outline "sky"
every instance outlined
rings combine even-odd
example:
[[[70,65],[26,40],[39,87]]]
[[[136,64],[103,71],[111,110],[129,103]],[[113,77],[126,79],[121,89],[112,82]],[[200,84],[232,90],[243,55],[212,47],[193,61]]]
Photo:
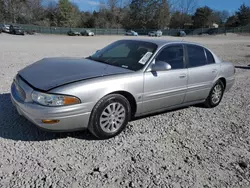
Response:
[[[250,6],[250,0],[197,0],[198,2],[198,6],[204,6],[206,5],[216,10],[227,10],[232,13],[236,11],[240,6],[240,5],[244,3],[249,6]],[[70,0],[73,2],[79,5],[80,9],[84,11],[93,11],[98,9],[100,0]]]
[[[204,6],[206,5],[213,9],[218,10],[227,10],[232,13],[234,12],[244,3],[249,6],[250,6],[250,0],[198,0],[199,7],[200,6]]]

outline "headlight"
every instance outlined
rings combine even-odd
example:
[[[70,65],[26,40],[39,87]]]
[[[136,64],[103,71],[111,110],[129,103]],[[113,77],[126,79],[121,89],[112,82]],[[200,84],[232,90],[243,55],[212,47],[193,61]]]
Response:
[[[46,106],[63,106],[68,105],[79,104],[81,102],[78,98],[70,96],[63,95],[49,94],[44,93],[36,91],[33,91],[32,94],[32,100],[37,103]]]

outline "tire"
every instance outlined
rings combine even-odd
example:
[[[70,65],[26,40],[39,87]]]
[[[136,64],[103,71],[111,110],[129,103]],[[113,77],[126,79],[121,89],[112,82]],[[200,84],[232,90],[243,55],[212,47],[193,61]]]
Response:
[[[225,88],[225,87],[222,81],[220,80],[218,80],[211,90],[208,97],[207,98],[204,104],[205,107],[209,108],[213,108],[219,105],[223,97],[224,92]]]
[[[99,101],[97,103],[93,109],[91,115],[89,122],[88,128],[91,133],[95,136],[100,139],[107,139],[115,136],[119,134],[124,130],[130,119],[131,115],[131,109],[129,101],[123,96],[118,94],[112,94],[104,97]]]

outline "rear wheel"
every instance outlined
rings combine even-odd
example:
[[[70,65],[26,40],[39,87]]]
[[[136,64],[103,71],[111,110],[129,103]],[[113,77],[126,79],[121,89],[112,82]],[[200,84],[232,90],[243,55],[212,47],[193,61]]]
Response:
[[[224,93],[224,89],[225,87],[222,81],[220,79],[213,87],[211,90],[209,95],[206,100],[204,104],[206,107],[211,108],[218,106],[222,99]]]
[[[128,123],[130,116],[131,113],[130,104],[127,99],[123,96],[118,94],[112,94],[102,98],[95,106],[92,112],[91,117],[89,123],[89,129],[92,134],[101,139],[104,139],[116,136],[117,135],[124,130],[124,129]]]

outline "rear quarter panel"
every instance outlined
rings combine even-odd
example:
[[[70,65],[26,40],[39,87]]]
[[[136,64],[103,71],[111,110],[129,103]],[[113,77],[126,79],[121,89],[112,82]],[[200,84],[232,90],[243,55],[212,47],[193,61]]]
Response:
[[[233,64],[229,62],[221,62],[220,65],[220,72],[219,76],[220,78],[222,77],[226,79],[226,86],[225,91],[227,91],[232,87],[235,82],[235,68]]]

